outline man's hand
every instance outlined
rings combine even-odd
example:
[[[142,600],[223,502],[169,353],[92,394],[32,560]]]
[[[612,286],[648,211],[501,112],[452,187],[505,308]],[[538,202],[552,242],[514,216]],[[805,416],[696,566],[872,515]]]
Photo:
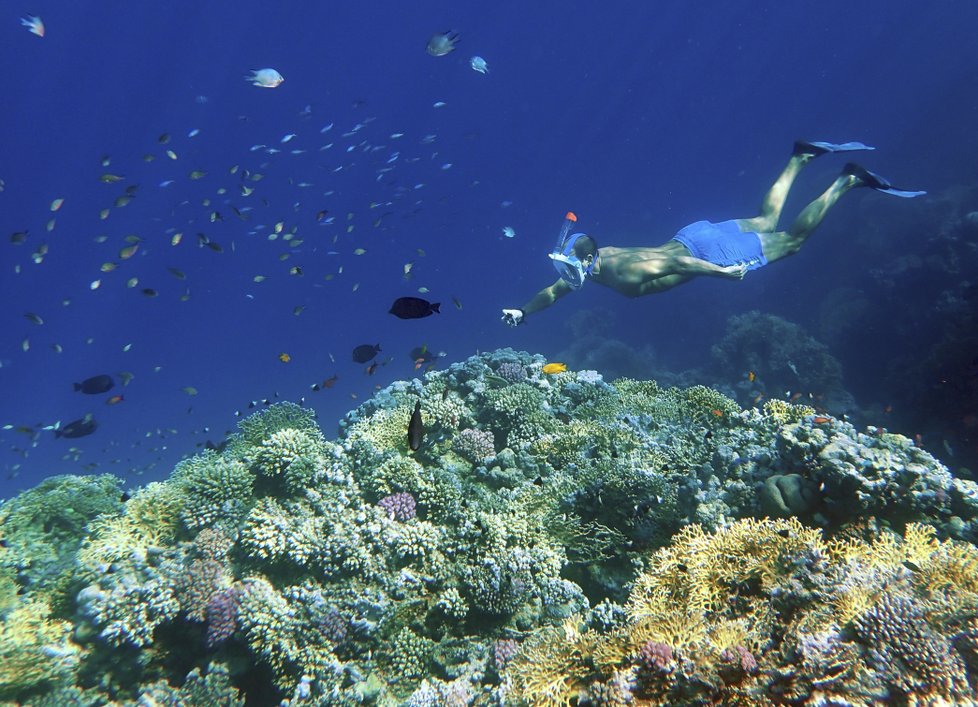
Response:
[[[721,273],[725,276],[734,279],[743,279],[748,271],[748,264],[743,263],[725,266],[720,269]]]
[[[503,322],[510,326],[515,327],[523,323],[524,321],[524,312],[520,309],[503,309],[501,318]]]

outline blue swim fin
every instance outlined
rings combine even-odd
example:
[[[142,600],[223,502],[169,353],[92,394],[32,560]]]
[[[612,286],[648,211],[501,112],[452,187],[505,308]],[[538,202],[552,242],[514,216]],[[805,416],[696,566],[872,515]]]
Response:
[[[870,150],[875,150],[875,148],[856,141],[835,144],[827,142],[813,141],[812,142],[799,140],[795,142],[793,154],[811,154],[817,156],[828,153]]]
[[[926,194],[926,191],[912,191],[900,189],[895,187],[887,180],[879,175],[869,171],[859,165],[852,163],[848,163],[843,167],[842,174],[854,176],[862,182],[862,185],[880,192],[903,198],[911,198]]]

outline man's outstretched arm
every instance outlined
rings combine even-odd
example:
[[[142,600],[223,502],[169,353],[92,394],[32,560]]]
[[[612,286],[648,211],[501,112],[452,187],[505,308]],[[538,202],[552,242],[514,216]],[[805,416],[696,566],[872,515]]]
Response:
[[[558,299],[570,293],[573,289],[562,279],[558,279],[555,283],[539,292],[519,309],[504,309],[502,318],[505,323],[516,326],[522,323],[527,315],[537,312],[551,305]]]

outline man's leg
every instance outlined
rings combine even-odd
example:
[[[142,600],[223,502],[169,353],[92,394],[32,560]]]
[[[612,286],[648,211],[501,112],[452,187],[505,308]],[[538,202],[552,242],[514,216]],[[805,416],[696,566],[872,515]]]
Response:
[[[770,188],[763,199],[759,216],[747,219],[738,219],[738,224],[743,232],[751,231],[759,233],[770,233],[777,230],[779,220],[790,189],[803,166],[813,159],[817,155],[800,152],[796,149],[784,169]]]
[[[821,222],[830,208],[837,202],[840,197],[852,188],[863,184],[857,177],[843,173],[821,195],[805,207],[786,232],[759,232],[763,252],[768,261],[771,262],[795,253],[800,249],[804,242],[814,231]]]

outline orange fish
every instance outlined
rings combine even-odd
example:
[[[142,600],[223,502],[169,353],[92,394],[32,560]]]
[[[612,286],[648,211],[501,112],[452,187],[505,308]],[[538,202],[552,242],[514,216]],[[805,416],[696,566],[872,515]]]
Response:
[[[754,382],[756,378],[756,376],[755,372],[751,370],[752,371],[748,371],[747,377],[749,382]]]
[[[546,364],[542,368],[542,373],[550,375],[566,372],[567,368],[566,364],[558,362],[555,362]]]
[[[119,403],[123,401],[124,399],[123,395],[118,394],[112,396],[106,400],[106,404],[110,405],[114,405]]]
[[[336,383],[338,379],[338,375],[334,375],[329,378],[323,381],[322,386],[324,388],[332,388]]]
[[[284,352],[280,353],[278,357],[280,361],[284,363],[288,363],[291,361],[291,357],[288,353]]]
[[[833,418],[822,416],[816,416],[812,419],[814,424],[823,424],[831,422]]]
[[[719,418],[723,416],[723,412],[721,410],[717,409],[712,409],[711,411],[713,415]]]
[[[369,375],[373,375],[375,371],[379,364],[375,361],[366,368],[366,374]]]
[[[427,360],[423,357],[419,357],[421,358],[417,358],[414,362],[414,369],[416,370],[423,366],[426,361]]]

